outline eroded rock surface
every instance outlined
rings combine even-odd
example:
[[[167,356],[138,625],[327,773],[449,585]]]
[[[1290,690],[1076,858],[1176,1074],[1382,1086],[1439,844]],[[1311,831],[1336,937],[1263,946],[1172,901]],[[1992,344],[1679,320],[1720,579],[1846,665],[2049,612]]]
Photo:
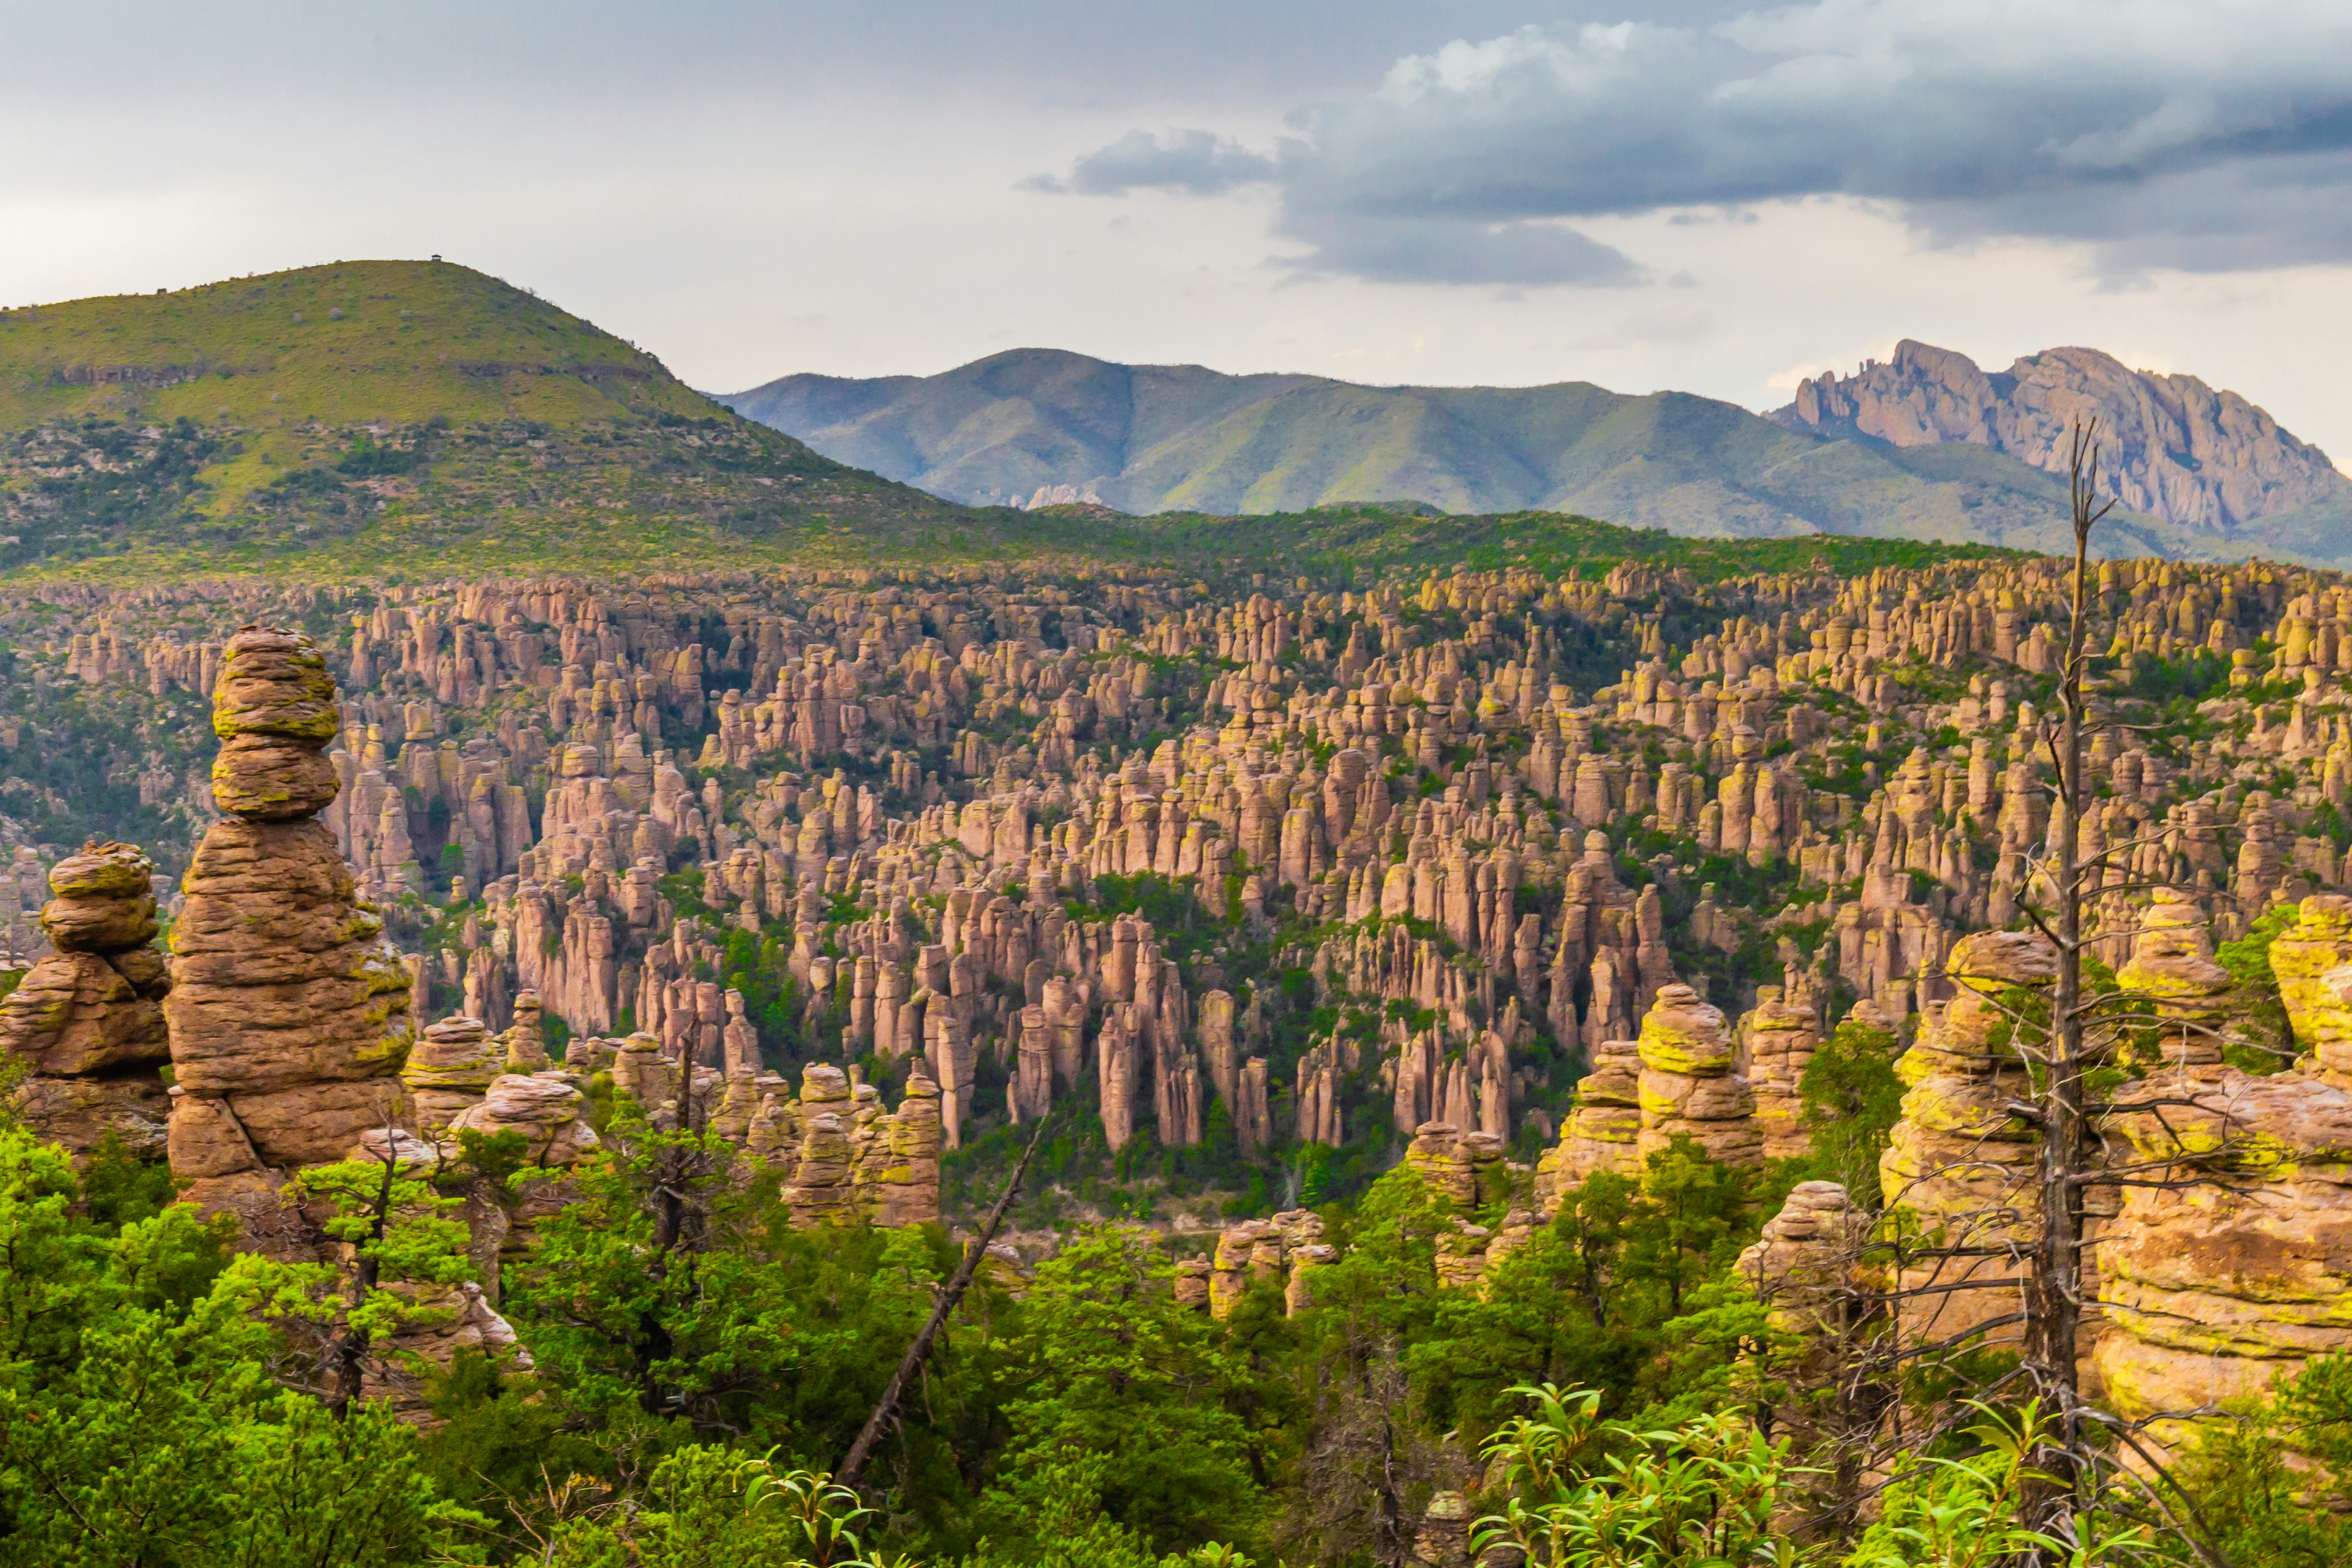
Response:
[[[152,1159],[164,1153],[169,1102],[159,1069],[170,1058],[162,1002],[171,987],[163,956],[152,944],[158,929],[151,859],[134,847],[110,843],[88,846],[53,868],[48,879],[54,896],[43,909],[40,922],[52,945],[0,1005],[0,1047],[23,1063],[27,1075],[15,1093],[16,1104],[31,1130],[83,1155],[110,1137],[134,1157]]]
[[[271,1172],[339,1160],[368,1129],[406,1123],[413,1112],[399,1075],[409,1055],[411,977],[375,915],[358,902],[355,880],[332,832],[314,815],[336,797],[337,775],[323,755],[339,725],[334,684],[319,647],[303,634],[249,626],[228,642],[215,698],[215,728],[225,742],[214,767],[214,800],[226,816],[206,831],[183,881],[184,901],[173,933],[173,987],[165,1005],[178,1098],[169,1147],[176,1173],[197,1177],[191,1198],[246,1214]]]

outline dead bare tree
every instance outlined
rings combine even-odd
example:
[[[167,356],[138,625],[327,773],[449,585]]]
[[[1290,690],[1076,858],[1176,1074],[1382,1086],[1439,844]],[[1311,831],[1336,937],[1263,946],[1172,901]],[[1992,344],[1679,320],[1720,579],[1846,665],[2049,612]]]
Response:
[[[2025,1504],[2028,1523],[2046,1529],[2073,1515],[2086,1500],[2084,1416],[2076,1359],[2084,1310],[2085,1203],[2088,1187],[2098,1178],[2098,1142],[2088,1118],[2083,985],[2084,871],[2078,854],[2080,817],[2085,795],[2084,774],[2088,606],[2088,546],[2092,531],[2115,505],[2095,497],[2099,451],[2095,420],[2076,422],[2071,437],[2069,483],[2074,551],[2065,658],[2059,684],[2057,721],[2043,730],[2057,779],[2048,841],[2054,920],[2035,919],[2057,947],[2057,971],[2036,1099],[2040,1224],[2027,1289],[2024,1360],[2039,1395],[2053,1416],[2059,1440]]]

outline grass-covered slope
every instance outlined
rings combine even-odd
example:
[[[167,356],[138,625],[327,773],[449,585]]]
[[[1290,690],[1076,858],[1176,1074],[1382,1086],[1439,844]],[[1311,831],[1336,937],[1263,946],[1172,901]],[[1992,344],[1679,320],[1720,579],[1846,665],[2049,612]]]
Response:
[[[1275,514],[1376,500],[1417,501],[1465,516],[1534,510],[1599,517],[1679,534],[1766,538],[1842,532],[2046,548],[2063,543],[2063,483],[2005,455],[1983,449],[1903,448],[1795,434],[1727,403],[1675,393],[1627,396],[1579,382],[1528,388],[1369,387],[1302,375],[1226,376],[1194,366],[1125,366],[1049,350],[1003,353],[938,376],[870,380],[795,375],[722,400],[734,409],[797,436],[825,454],[970,504],[1028,498],[1041,486],[1070,485],[1129,513]],[[2121,518],[2137,549],[2194,554],[2201,542],[2168,526]]]
[[[1247,574],[1370,581],[1393,571],[1417,574],[1456,567],[1483,572],[1517,566],[1552,575],[1604,576],[1620,563],[1637,562],[1662,572],[1686,571],[1702,583],[1750,574],[1823,568],[1851,576],[1884,566],[1916,567],[1945,560],[1993,557],[2007,553],[2001,547],[1933,543],[1893,538],[1818,535],[1762,539],[1696,538],[1654,529],[1630,529],[1576,515],[1533,511],[1464,516],[1442,513],[1423,504],[1379,503],[1244,516],[1176,512],[1132,519],[1087,506],[1049,506],[1024,514],[1022,521],[1040,552],[1096,558],[1107,563],[1164,565],[1213,578]]]
[[[555,565],[616,571],[859,551],[879,542],[912,551],[957,546],[972,521],[933,498],[822,458],[786,435],[737,417],[678,382],[655,358],[524,291],[454,264],[361,261],[155,293],[0,311],[0,574],[72,572],[121,578],[264,570],[320,576],[404,575]]]

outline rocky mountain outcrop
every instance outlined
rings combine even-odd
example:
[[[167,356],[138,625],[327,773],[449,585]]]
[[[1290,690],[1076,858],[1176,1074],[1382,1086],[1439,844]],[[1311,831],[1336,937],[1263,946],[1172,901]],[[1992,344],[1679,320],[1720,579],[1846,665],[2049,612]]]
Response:
[[[2267,516],[2352,495],[2352,486],[2322,452],[2281,428],[2271,416],[2235,393],[2212,389],[2196,376],[2131,371],[2108,354],[2087,348],[2059,348],[2019,358],[2004,372],[1988,374],[1961,353],[1904,339],[1887,362],[1868,362],[1852,377],[1828,374],[1801,382],[1793,403],[1769,416],[1790,429],[1826,435],[1873,437],[1901,447],[1957,441],[1989,447],[2053,473],[2065,472],[2073,422],[2095,418],[2102,445],[2101,490],[2127,509],[2221,535]]]
[[[171,987],[163,953],[153,945],[158,931],[152,861],[136,847],[110,843],[89,846],[54,867],[47,880],[55,896],[41,909],[41,926],[52,946],[0,1004],[0,1048],[21,1062],[27,1076],[13,1094],[17,1110],[36,1133],[85,1154],[111,1136],[124,1152],[149,1160],[163,1153],[170,1101],[159,1069],[171,1057],[162,1001]]]

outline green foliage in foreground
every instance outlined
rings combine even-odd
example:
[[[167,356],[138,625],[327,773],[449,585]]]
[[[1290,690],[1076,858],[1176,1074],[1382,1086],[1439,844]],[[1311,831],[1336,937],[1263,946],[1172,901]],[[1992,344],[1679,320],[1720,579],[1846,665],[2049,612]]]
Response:
[[[1313,1304],[1292,1315],[1270,1284],[1250,1287],[1223,1323],[1176,1303],[1160,1238],[1136,1226],[1078,1231],[1016,1291],[984,1279],[967,1299],[856,1496],[828,1479],[954,1253],[937,1231],[793,1230],[769,1176],[719,1140],[650,1128],[623,1099],[608,1125],[610,1154],[566,1174],[520,1168],[492,1147],[458,1170],[330,1166],[305,1183],[322,1226],[373,1261],[372,1280],[242,1255],[118,1151],[78,1172],[58,1151],[0,1131],[0,1567],[385,1568],[532,1563],[552,1568],[1389,1568],[1506,1545],[1536,1568],[1710,1568],[1738,1564],[1941,1568],[2002,1562],[2188,1564],[2182,1536],[2161,1509],[2123,1500],[2076,1517],[2065,1544],[2023,1531],[2015,1505],[2036,1467],[2037,1413],[1998,1407],[1900,1462],[1873,1516],[1838,1539],[1790,1537],[1786,1518],[1822,1489],[1771,1328],[1731,1266],[1790,1170],[1761,1177],[1715,1167],[1688,1144],[1657,1153],[1640,1181],[1596,1174],[1476,1291],[1438,1288],[1438,1242],[1461,1218],[1402,1168],[1326,1217],[1343,1256],[1314,1274]],[[2352,1537],[2326,1500],[2352,1495],[2352,1362],[2324,1361],[2191,1452],[2185,1503],[2234,1562],[2318,1568],[2346,1562]],[[518,1194],[551,1179],[570,1188],[509,1280],[504,1308],[537,1365],[468,1356],[434,1383],[428,1430],[344,1393],[349,1355],[393,1350],[463,1256],[440,1187],[494,1184]],[[1848,1066],[1884,1060],[1858,1037]]]
[[[441,1559],[458,1545],[469,1515],[440,1497],[419,1464],[417,1435],[383,1411],[362,1404],[339,1420],[320,1399],[280,1384],[285,1345],[276,1322],[305,1293],[289,1271],[254,1257],[231,1257],[223,1232],[180,1205],[100,1219],[64,1153],[10,1131],[0,1138],[0,1562],[11,1564],[151,1564],[157,1568],[391,1568]]]

